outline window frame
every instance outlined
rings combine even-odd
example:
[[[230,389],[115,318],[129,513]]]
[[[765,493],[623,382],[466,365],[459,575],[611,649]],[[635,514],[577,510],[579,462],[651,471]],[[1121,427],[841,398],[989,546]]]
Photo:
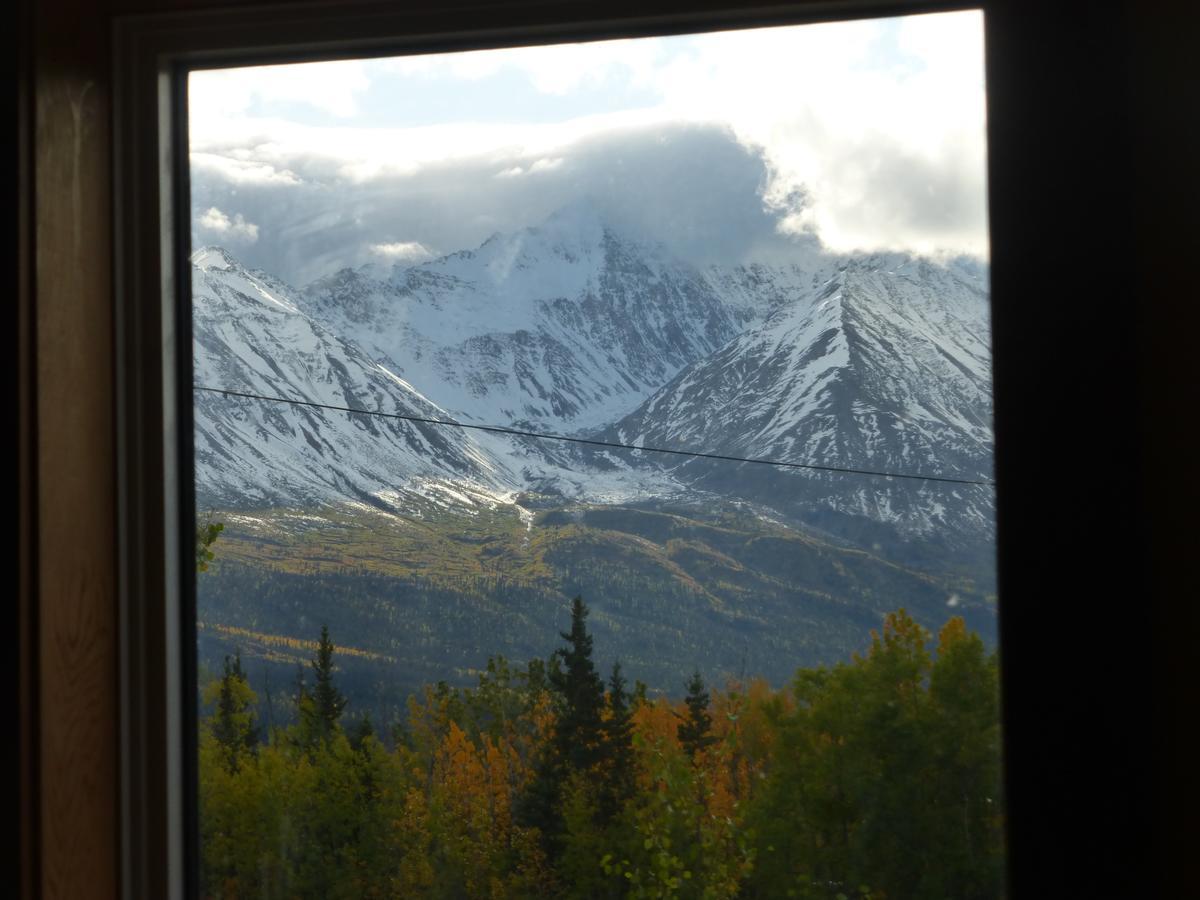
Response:
[[[982,8],[986,17],[988,3],[831,0],[740,5],[732,0],[687,3],[651,0],[637,4],[461,1],[405,7],[393,3],[321,0],[287,7],[153,14],[116,18],[113,37],[113,213],[116,364],[116,411],[120,761],[120,830],[122,895],[127,897],[194,898],[198,890],[196,640],[192,418],[191,355],[189,188],[186,72],[205,68],[437,52],[824,22]]]

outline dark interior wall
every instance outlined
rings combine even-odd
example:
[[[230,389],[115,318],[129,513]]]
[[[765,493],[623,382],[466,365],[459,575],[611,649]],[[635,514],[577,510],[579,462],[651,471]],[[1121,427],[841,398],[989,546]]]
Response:
[[[1126,4],[1006,0],[988,13],[997,438],[1006,706],[1015,896],[1153,896],[1155,883],[1194,886],[1195,745],[1187,736],[1195,710],[1196,588],[1190,572],[1196,532],[1195,442],[1197,299],[1197,79],[1192,67],[1198,31],[1190,4]],[[109,35],[113,14],[237,5],[206,0],[23,0],[17,20],[17,147],[17,263],[14,268],[17,447],[19,796],[22,895],[72,898],[115,897],[119,890],[114,408]]]
[[[115,595],[113,392],[109,127],[109,52],[103,11],[83,1],[47,0],[21,5],[28,28],[21,45],[30,55],[29,81],[23,83],[26,118],[18,138],[30,154],[20,179],[26,205],[19,212],[28,227],[20,261],[30,280],[16,286],[23,325],[19,450],[26,470],[21,480],[21,601],[28,641],[19,651],[27,666],[21,688],[28,721],[23,721],[19,740],[27,768],[22,777],[22,886],[35,897],[112,897],[117,890],[117,661]]]
[[[1195,484],[1181,472],[1180,415],[1198,382],[1179,365],[1196,324],[1195,304],[1184,300],[1186,245],[1196,246],[1196,230],[1184,209],[1195,209],[1195,125],[1188,150],[1182,124],[1185,109],[1197,110],[1195,85],[1178,66],[1186,57],[1186,19],[1162,6],[1013,2],[996,4],[988,15],[990,167],[1001,616],[1014,895],[1019,896],[1151,896],[1156,879],[1180,876],[1189,856],[1165,852],[1188,828],[1166,799],[1186,789],[1177,706],[1196,684],[1176,662],[1191,604],[1181,603],[1182,556],[1169,549],[1195,530],[1185,498]]]
[[[1200,255],[1200,174],[1200,76],[1195,53],[1200,43],[1200,12],[1196,4],[1179,1],[1148,9],[1143,3],[1129,23],[1130,73],[1128,116],[1133,145],[1130,160],[1133,206],[1129,223],[1112,223],[1122,232],[1125,248],[1137,259],[1136,292],[1124,304],[1137,310],[1140,343],[1141,478],[1130,490],[1138,497],[1137,519],[1144,553],[1140,571],[1145,592],[1131,612],[1131,624],[1150,647],[1151,669],[1138,703],[1149,707],[1153,718],[1147,764],[1155,773],[1153,854],[1145,861],[1149,870],[1164,872],[1181,897],[1200,885],[1200,856],[1196,852],[1200,782],[1196,735],[1200,700],[1197,641],[1200,630],[1200,594],[1195,567],[1200,526],[1200,481],[1193,470],[1200,457],[1197,410],[1200,405],[1200,355],[1200,293],[1195,272]]]

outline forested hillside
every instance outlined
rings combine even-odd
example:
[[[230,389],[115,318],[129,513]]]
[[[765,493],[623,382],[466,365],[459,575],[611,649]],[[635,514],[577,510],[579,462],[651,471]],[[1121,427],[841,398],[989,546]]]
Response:
[[[597,670],[586,605],[578,598],[554,654],[519,665],[493,657],[469,689],[429,683],[409,699],[406,716],[391,723],[373,722],[348,703],[339,686],[339,654],[324,628],[305,673],[287,692],[290,724],[265,727],[244,669],[233,655],[204,689],[200,749],[203,897],[678,898],[994,898],[1003,895],[1003,802],[1000,794],[997,659],[959,617],[946,622],[935,640],[903,610],[888,615],[866,651],[834,666],[802,668],[778,691],[759,678],[709,686],[697,671],[666,696],[650,698],[635,666]]]
[[[566,621],[572,596],[587,592],[599,665],[619,658],[655,691],[672,692],[696,666],[714,684],[750,671],[780,687],[798,667],[834,662],[861,648],[867,633],[901,596],[913,617],[927,628],[936,628],[952,610],[991,646],[995,643],[994,596],[964,573],[902,564],[823,535],[764,520],[748,512],[659,505],[551,506],[524,520],[503,506],[469,515],[428,506],[403,519],[377,511],[299,516],[276,510],[256,519],[226,513],[217,557],[200,581],[200,659],[217,671],[224,655],[239,652],[267,717],[265,691],[290,682],[318,623],[328,622],[343,645],[360,652],[344,660],[343,688],[358,708],[389,716],[425,683],[441,680],[467,687],[490,654],[519,660],[547,656]]]

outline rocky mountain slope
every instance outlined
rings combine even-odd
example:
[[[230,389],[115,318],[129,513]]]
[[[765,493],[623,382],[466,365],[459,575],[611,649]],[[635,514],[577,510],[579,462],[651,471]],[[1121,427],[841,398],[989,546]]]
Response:
[[[761,293],[724,291],[695,267],[671,256],[662,246],[633,240],[617,233],[587,201],[564,208],[537,227],[491,238],[479,247],[414,266],[398,265],[382,277],[375,268],[344,269],[307,287],[303,301],[306,310],[338,334],[356,342],[443,407],[475,421],[515,423],[523,427],[576,433],[609,425],[686,366],[710,355],[763,315],[769,302]]]
[[[773,293],[790,295],[789,301],[715,353],[691,365],[603,435],[615,441],[810,464],[990,481],[992,449],[987,287],[972,268],[940,266],[898,255],[874,255],[836,262],[806,276],[790,270],[760,271],[757,282]],[[913,532],[947,531],[989,536],[992,524],[992,488],[757,467],[698,460],[675,465],[674,475],[697,487],[802,509],[826,509],[895,524]]]
[[[422,265],[341,271],[300,291],[242,266],[218,248],[202,250],[195,257],[196,380],[202,385],[417,416],[589,436],[611,441],[784,461],[987,481],[991,470],[990,374],[986,272],[898,255],[805,258],[802,264],[699,270],[656,246],[621,236],[586,202],[564,209],[543,224]],[[382,504],[429,484],[501,499],[531,490],[585,501],[694,494],[756,501],[799,521],[833,514],[888,524],[913,535],[944,531],[989,539],[993,504],[990,488],[820,473],[578,448],[564,444],[201,394],[197,399],[197,483],[214,503],[336,502],[346,496]]]
[[[195,463],[198,494],[203,504],[227,506],[303,506],[342,501],[382,503],[404,484],[451,484],[490,493],[505,490],[515,479],[485,444],[468,432],[393,419],[231,397],[209,391],[195,392]],[[195,380],[198,386],[425,418],[447,418],[447,413],[382,364],[300,311],[289,286],[261,272],[249,272],[220,248],[206,248],[193,255],[193,319]]]

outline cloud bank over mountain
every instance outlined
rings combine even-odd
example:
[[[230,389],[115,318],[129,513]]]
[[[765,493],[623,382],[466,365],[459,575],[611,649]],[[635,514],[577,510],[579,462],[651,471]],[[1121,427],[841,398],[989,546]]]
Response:
[[[719,263],[771,258],[815,237],[833,251],[882,250],[986,256],[986,154],[981,15],[968,12],[691,36],[206,72],[191,76],[193,219],[198,244],[211,238],[204,226],[231,222],[222,238],[252,263],[301,283],[347,263],[422,257],[476,246],[491,234],[533,224],[576,196],[591,195],[622,228],[661,236],[685,258]]]
[[[769,206],[761,197],[770,172],[762,153],[742,144],[727,130],[717,126],[677,125],[593,135],[561,150],[554,157],[495,153],[423,166],[417,172],[386,174],[356,182],[328,172],[325,158],[296,156],[286,161],[295,183],[269,177],[254,181],[231,179],[225,171],[200,164],[193,169],[193,203],[199,212],[195,226],[198,245],[218,236],[253,265],[303,283],[339,267],[386,259],[416,259],[476,246],[496,232],[507,232],[537,222],[578,197],[588,197],[626,231],[662,239],[677,253],[698,262],[734,262],[789,253],[812,239],[779,231],[784,215],[798,209],[802,194],[791,198],[790,205]],[[241,221],[257,224],[254,234],[228,227],[228,214],[215,221],[211,210],[234,210]]]

